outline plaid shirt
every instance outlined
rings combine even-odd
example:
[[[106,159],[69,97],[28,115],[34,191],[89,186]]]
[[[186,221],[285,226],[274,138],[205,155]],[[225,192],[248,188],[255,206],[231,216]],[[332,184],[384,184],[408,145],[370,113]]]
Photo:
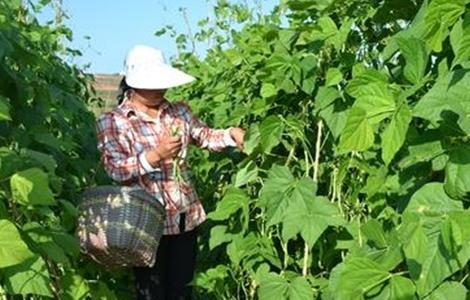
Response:
[[[229,129],[211,129],[192,114],[190,108],[183,102],[172,103],[166,102],[162,104],[157,117],[153,118],[134,108],[130,100],[125,99],[122,104],[111,111],[101,115],[97,122],[98,142],[98,148],[102,154],[102,158],[106,171],[113,180],[122,183],[138,183],[149,193],[165,205],[167,214],[164,230],[164,234],[168,235],[179,234],[180,213],[186,213],[185,224],[186,230],[191,230],[204,221],[206,217],[204,210],[192,184],[190,174],[186,160],[188,146],[192,143],[212,151],[220,151],[229,146],[235,146],[236,144],[229,134]],[[176,162],[172,159],[162,159],[157,168],[153,168],[146,159],[146,152],[153,149],[157,148],[163,136],[170,135],[176,127],[182,140],[182,147]],[[173,165],[179,165],[181,175],[183,180],[177,180],[174,175]]]

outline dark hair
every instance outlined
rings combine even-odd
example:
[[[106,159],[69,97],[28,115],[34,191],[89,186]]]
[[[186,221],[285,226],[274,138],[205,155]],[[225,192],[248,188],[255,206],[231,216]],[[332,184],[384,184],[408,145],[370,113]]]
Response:
[[[121,104],[123,101],[125,97],[126,92],[132,89],[126,82],[125,79],[125,77],[123,77],[119,85],[118,94],[116,98],[117,98],[118,102],[118,104]]]

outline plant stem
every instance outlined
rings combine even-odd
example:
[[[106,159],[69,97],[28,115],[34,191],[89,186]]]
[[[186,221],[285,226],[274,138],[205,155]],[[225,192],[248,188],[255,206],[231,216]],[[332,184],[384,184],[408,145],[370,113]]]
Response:
[[[321,143],[322,137],[323,121],[319,120],[317,124],[317,135],[316,144],[315,155],[314,170],[314,174],[313,178],[314,182],[318,182],[319,167],[320,157]],[[310,249],[308,244],[305,240],[304,251],[304,256],[302,274],[305,277],[308,273],[308,265],[309,251]]]
[[[319,164],[320,159],[321,141],[322,137],[323,121],[321,120],[319,120],[317,124],[317,133],[316,148],[315,157],[314,170],[314,174],[313,178],[315,182],[318,182]]]

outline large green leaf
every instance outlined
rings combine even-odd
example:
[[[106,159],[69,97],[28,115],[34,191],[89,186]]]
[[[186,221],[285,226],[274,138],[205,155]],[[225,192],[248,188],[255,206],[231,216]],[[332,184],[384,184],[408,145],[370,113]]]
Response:
[[[39,223],[33,222],[32,223],[28,223],[23,226],[23,229],[28,236],[33,240],[35,246],[39,248],[39,252],[45,257],[54,261],[58,263],[67,263],[68,259],[65,254],[62,248],[55,242],[51,231],[46,228],[42,227]]]
[[[210,232],[209,247],[211,250],[220,245],[224,243],[228,242],[232,240],[232,234],[227,233],[227,226],[225,225],[217,225],[212,228]]]
[[[461,268],[470,257],[470,246],[466,240],[461,239],[457,236],[465,237],[466,232],[458,233],[453,229],[448,229],[443,221],[449,215],[460,213],[460,217],[451,219],[459,224],[453,227],[465,228],[470,222],[470,218],[468,214],[462,216],[463,211],[462,202],[454,200],[447,196],[441,183],[429,183],[416,192],[412,197],[409,204],[404,213],[404,228],[415,228],[412,234],[406,234],[404,249],[411,275],[416,284],[418,294],[422,297],[428,294],[449,276]],[[453,249],[453,243],[465,245],[465,247],[456,249],[454,254],[446,249],[446,244],[450,244]],[[460,239],[460,241],[455,241],[452,239]],[[457,257],[456,251],[460,250]]]
[[[32,168],[24,171],[18,172],[12,176],[10,181],[13,198],[15,201],[23,205],[54,205],[56,202],[52,193],[49,187],[49,182],[47,174],[40,169],[36,168]]]
[[[362,88],[367,85],[372,83],[387,84],[388,82],[388,77],[384,73],[374,69],[368,69],[360,72],[359,71],[349,83],[346,90],[350,95],[356,98],[363,94]]]
[[[284,127],[282,120],[276,116],[269,116],[261,123],[259,127],[260,137],[260,144],[262,149],[265,153],[269,153],[272,149],[274,147],[280,143]]]
[[[36,256],[20,264],[6,268],[2,272],[6,278],[5,288],[7,293],[25,295],[32,294],[42,296],[52,297],[52,294],[50,286],[50,280],[48,270],[45,261],[40,256]]]
[[[321,87],[318,91],[315,103],[315,112],[317,113],[325,120],[326,124],[335,138],[335,139],[339,137],[344,127],[346,122],[347,112],[347,107],[340,97],[339,93],[336,89],[332,88]]]
[[[308,282],[304,277],[297,277],[290,281],[280,275],[272,273],[267,273],[269,274],[264,274],[261,280],[258,292],[260,300],[282,299],[291,300],[311,300],[314,296],[313,291]]]
[[[33,257],[33,254],[22,240],[18,231],[14,224],[7,220],[0,220],[0,268],[6,267],[21,263],[29,258]]]
[[[371,219],[361,226],[361,231],[367,239],[369,241],[373,244],[374,247],[381,249],[386,248],[388,245],[385,234],[385,232],[384,232],[381,224],[378,220],[374,219]]]
[[[90,291],[87,281],[83,277],[78,274],[74,274],[69,272],[61,278],[61,286],[64,288],[61,291],[61,299],[68,300],[83,300],[87,299],[87,297]]]
[[[266,84],[263,84],[260,91],[260,95],[264,98],[268,98],[276,96],[278,91],[273,84],[268,83],[264,83]]]
[[[424,255],[427,251],[428,244],[429,242],[427,237],[423,228],[423,224],[420,222],[419,217],[415,215],[411,216],[407,216],[405,215],[403,223],[400,229],[400,235],[403,245],[403,249],[410,274],[410,276],[414,281],[419,280],[424,262],[426,258]]]
[[[470,58],[470,15],[467,15],[464,20],[459,20],[454,26],[451,33],[451,43],[455,57],[453,61],[452,65],[455,66],[462,63]]]
[[[340,151],[365,151],[373,145],[374,141],[374,132],[372,127],[367,117],[367,112],[361,108],[353,107],[349,112],[346,123],[340,138],[340,142],[338,147]]]
[[[445,214],[454,211],[458,211],[463,209],[462,202],[454,200],[447,195],[444,190],[443,184],[434,182],[426,184],[413,195],[404,213],[417,213],[424,216],[428,216],[432,217]]]
[[[425,22],[426,31],[425,38],[428,44],[434,51],[438,52],[442,51],[442,43],[447,34],[447,27],[452,26],[465,11],[465,0],[445,1],[447,0],[432,0],[426,11]]]
[[[390,281],[390,299],[410,300],[414,300],[415,298],[415,294],[416,290],[415,286],[411,280],[407,278],[400,276],[393,276]]]
[[[416,288],[413,282],[409,279],[405,277],[401,276],[392,276],[388,284],[383,287],[380,286],[370,292],[368,296],[369,296],[371,300],[393,300],[397,299],[402,300],[413,300],[417,299],[416,294]],[[381,290],[380,294],[376,295],[378,289],[382,289]]]
[[[397,110],[393,116],[392,120],[383,133],[381,137],[382,139],[382,158],[387,165],[389,164],[395,155],[402,146],[405,140],[409,125],[412,119],[412,114],[406,103],[402,103]]]
[[[248,197],[246,193],[242,190],[234,187],[231,187],[226,193],[222,200],[218,204],[216,210],[208,215],[208,218],[214,220],[225,220],[229,218],[229,217],[240,209],[248,205]]]
[[[350,257],[342,267],[333,290],[334,299],[361,299],[361,296],[377,285],[391,278],[391,274],[380,265],[369,259],[358,257]]]
[[[395,98],[391,91],[388,88],[386,84],[382,83],[372,83],[361,87],[357,89],[356,94],[356,100],[353,106],[366,111],[368,120],[372,124],[376,124],[386,118],[390,117],[396,109],[396,105]]]
[[[255,162],[251,161],[250,161],[241,169],[237,172],[234,185],[238,187],[248,184],[247,183],[255,181],[258,177],[258,169]]]
[[[268,173],[268,177],[265,181],[259,195],[258,205],[266,210],[266,221],[270,224],[276,224],[281,222],[287,208],[289,202],[286,196],[286,193],[296,181],[287,167],[283,166],[274,165]]]
[[[470,113],[470,93],[468,93],[468,87],[470,84],[470,72],[467,70],[457,70],[443,77],[439,77],[435,85],[418,103],[415,107],[413,112],[415,116],[431,121],[437,126],[441,122],[451,117],[452,113],[453,114],[459,117],[457,123],[465,132],[470,133],[470,118],[467,117]]]
[[[445,190],[452,198],[459,199],[463,199],[470,191],[470,147],[466,146],[463,146],[459,148],[454,150],[449,154],[450,158],[445,170],[445,181],[444,186]]]
[[[428,296],[423,299],[428,300],[448,300],[450,299],[455,300],[463,300],[467,299],[467,288],[462,284],[458,282],[452,281],[446,281],[435,290]]]
[[[283,220],[283,238],[290,239],[299,233],[309,246],[313,247],[315,243],[322,233],[326,230],[328,226],[339,226],[345,224],[345,221],[339,213],[337,206],[324,197],[316,197],[315,192],[314,185],[310,183],[311,179],[305,178],[299,182],[293,193],[289,206]]]
[[[404,75],[408,81],[414,84],[419,84],[424,76],[428,60],[428,54],[424,43],[422,40],[415,38],[398,38],[397,41],[400,48],[401,52],[404,57],[406,61],[406,65],[404,69]]]

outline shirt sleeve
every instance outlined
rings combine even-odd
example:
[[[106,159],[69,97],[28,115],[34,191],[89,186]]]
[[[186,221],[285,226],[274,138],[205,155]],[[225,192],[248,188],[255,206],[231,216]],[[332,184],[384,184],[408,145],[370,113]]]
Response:
[[[195,116],[193,114],[191,110],[187,104],[181,101],[181,106],[186,119],[188,120],[191,139],[194,141],[197,146],[216,152],[221,151],[227,147],[235,147],[236,143],[233,139],[230,134],[230,128],[222,129],[214,129],[209,127],[203,122]]]
[[[129,137],[128,133],[129,127],[124,119],[122,120],[110,114],[104,114],[97,122],[98,148],[101,154],[105,170],[112,179],[118,182],[123,182],[135,179],[139,176],[158,170],[159,169],[152,168],[145,158],[145,152],[134,154],[132,150],[132,142]]]

